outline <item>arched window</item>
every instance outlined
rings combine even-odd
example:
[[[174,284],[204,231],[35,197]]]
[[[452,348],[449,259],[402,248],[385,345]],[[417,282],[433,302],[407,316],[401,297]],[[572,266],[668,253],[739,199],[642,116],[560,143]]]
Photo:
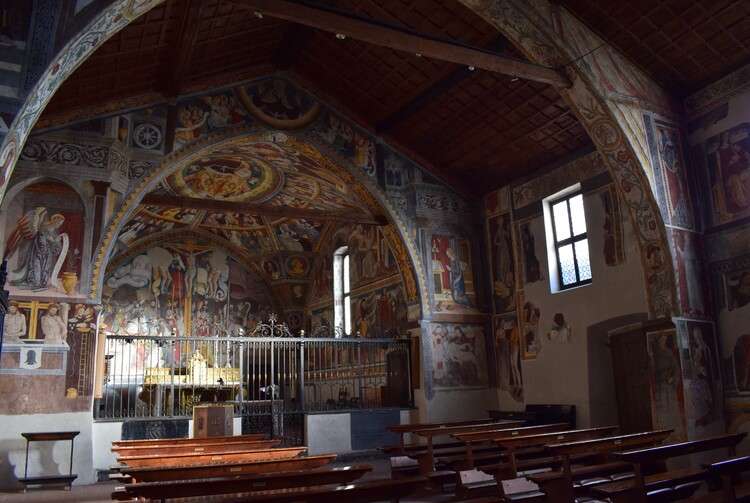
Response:
[[[336,337],[340,337],[345,334],[350,336],[351,332],[351,305],[350,282],[350,257],[348,251],[348,247],[341,247],[334,252],[333,263],[334,309],[334,329]]]

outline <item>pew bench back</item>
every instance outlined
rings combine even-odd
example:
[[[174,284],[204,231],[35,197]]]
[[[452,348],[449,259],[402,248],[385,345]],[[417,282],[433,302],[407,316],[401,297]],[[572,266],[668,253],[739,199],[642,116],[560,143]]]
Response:
[[[608,496],[613,502],[625,501],[646,502],[649,493],[659,492],[666,493],[673,491],[692,489],[692,493],[705,480],[710,476],[710,471],[703,466],[694,466],[667,471],[667,460],[709,451],[722,450],[720,457],[733,456],[737,445],[746,437],[746,432],[728,434],[628,451],[615,453],[616,457],[633,465],[634,477],[632,481],[622,481],[610,484],[604,484],[593,489],[597,494]]]

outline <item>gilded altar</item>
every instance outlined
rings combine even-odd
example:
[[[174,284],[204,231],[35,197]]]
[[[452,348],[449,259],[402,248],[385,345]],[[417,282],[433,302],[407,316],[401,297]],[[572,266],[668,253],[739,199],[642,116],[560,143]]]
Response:
[[[198,352],[189,360],[186,368],[150,367],[145,369],[143,389],[138,397],[150,406],[155,416],[172,415],[180,415],[190,412],[193,406],[201,403],[233,401],[240,390],[240,369],[228,367],[208,367],[205,359]]]

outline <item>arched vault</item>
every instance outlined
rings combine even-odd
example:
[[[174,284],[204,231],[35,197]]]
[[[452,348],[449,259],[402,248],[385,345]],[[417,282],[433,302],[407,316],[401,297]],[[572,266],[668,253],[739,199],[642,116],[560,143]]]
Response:
[[[353,174],[349,169],[318,149],[313,140],[279,132],[252,132],[240,128],[203,139],[169,156],[143,176],[112,217],[93,258],[90,300],[100,300],[105,276],[134,254],[159,242],[190,235],[215,244],[228,251],[260,280],[267,292],[275,289],[261,269],[264,258],[296,257],[306,265],[304,274],[314,274],[319,254],[327,251],[320,243],[343,226],[353,224],[375,225],[380,228],[397,260],[408,302],[414,304],[426,298],[418,254],[397,214],[377,187]],[[293,242],[287,238],[291,233],[298,238]]]

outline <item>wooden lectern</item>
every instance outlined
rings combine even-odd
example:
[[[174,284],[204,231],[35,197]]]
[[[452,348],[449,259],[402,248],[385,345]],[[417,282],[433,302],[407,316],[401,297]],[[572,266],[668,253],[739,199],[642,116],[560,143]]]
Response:
[[[234,405],[198,405],[193,407],[193,437],[197,438],[201,438],[221,436],[229,436],[233,435]]]

